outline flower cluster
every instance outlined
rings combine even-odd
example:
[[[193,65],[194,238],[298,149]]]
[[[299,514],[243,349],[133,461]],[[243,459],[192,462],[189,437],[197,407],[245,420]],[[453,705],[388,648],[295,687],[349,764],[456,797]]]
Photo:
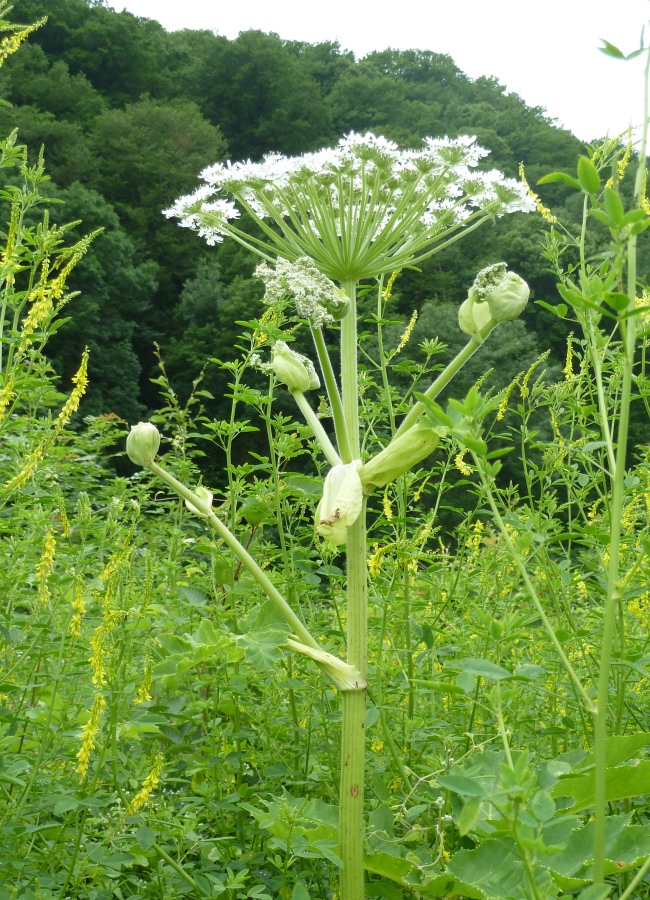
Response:
[[[255,275],[265,282],[265,302],[271,305],[282,302],[287,298],[291,298],[298,315],[309,320],[316,328],[342,318],[350,311],[350,302],[345,293],[319,271],[313,260],[308,257],[300,257],[294,263],[279,257],[273,269],[263,262],[255,269]]]
[[[320,271],[336,281],[355,280],[392,271],[433,252],[431,247],[471,220],[535,209],[524,185],[504,177],[499,171],[475,171],[480,159],[488,154],[471,137],[426,139],[421,150],[404,149],[381,137],[351,133],[339,141],[338,146],[291,158],[272,153],[258,163],[247,162],[216,164],[204,170],[201,176],[206,184],[192,195],[181,198],[164,214],[180,218],[182,226],[197,229],[211,244],[229,234],[270,261],[278,255],[293,262],[306,255],[314,259]],[[234,223],[241,208],[255,220],[262,236],[254,237],[240,231]]]

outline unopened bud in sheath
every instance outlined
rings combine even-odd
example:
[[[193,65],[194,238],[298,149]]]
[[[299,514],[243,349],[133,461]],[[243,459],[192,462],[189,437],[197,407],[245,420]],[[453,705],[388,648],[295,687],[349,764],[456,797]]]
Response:
[[[129,458],[133,463],[140,466],[147,467],[153,462],[160,446],[160,434],[156,426],[151,423],[142,423],[142,422],[132,427],[126,441],[126,451]]]

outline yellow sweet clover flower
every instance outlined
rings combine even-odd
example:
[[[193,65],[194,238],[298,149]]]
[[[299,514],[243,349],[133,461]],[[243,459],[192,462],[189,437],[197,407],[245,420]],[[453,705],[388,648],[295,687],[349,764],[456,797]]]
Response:
[[[530,379],[537,366],[547,358],[551,351],[544,351],[531,366],[526,373],[522,382],[520,390],[520,395],[524,400],[528,395],[528,387]]]
[[[152,769],[143,781],[141,789],[136,794],[127,808],[125,815],[130,816],[134,815],[144,806],[159,783],[163,768],[163,763],[164,759],[162,753],[158,752],[154,757]]]
[[[105,704],[105,699],[101,691],[96,691],[94,697],[89,719],[83,728],[81,736],[82,744],[80,749],[76,755],[78,761],[78,765],[76,769],[81,785],[86,780],[91,753],[95,746],[95,740],[99,731],[99,725]]]
[[[572,347],[573,335],[572,331],[567,338],[567,346],[565,366],[563,370],[566,380],[570,380],[574,375],[572,362],[573,358],[573,351]]]
[[[467,448],[465,448],[456,455],[454,459],[454,463],[456,467],[463,475],[468,476],[473,475],[473,469],[463,460],[467,452]]]
[[[397,269],[391,273],[387,283],[386,288],[382,292],[382,299],[386,302],[390,299],[392,295],[392,291],[395,281],[401,272],[401,269]]]
[[[44,606],[48,604],[51,594],[49,587],[48,581],[53,569],[56,541],[53,529],[50,527],[46,533],[40,558],[36,566],[36,577],[38,588],[38,593],[37,598],[39,603]]]
[[[507,411],[510,397],[515,386],[518,382],[518,378],[515,378],[505,390],[499,405],[496,418],[499,421],[503,420]]]
[[[0,420],[2,420],[11,401],[15,395],[14,387],[15,383],[15,379],[13,373],[10,373],[5,383],[0,391]]]
[[[397,355],[402,351],[409,341],[418,318],[418,313],[416,309],[412,314],[411,318],[405,330],[402,335],[399,343],[394,354]]]
[[[472,532],[466,540],[465,545],[472,555],[472,556],[477,557],[480,553],[480,547],[483,537],[484,524],[481,520],[477,520],[472,527]]]
[[[83,593],[83,583],[80,579],[75,582],[74,588],[73,599],[71,605],[73,613],[70,623],[70,632],[75,639],[79,638],[81,633],[81,625],[82,617],[86,610]]]
[[[389,494],[389,487],[390,486],[386,485],[383,496],[382,501],[383,514],[387,521],[391,521],[393,517],[393,513],[391,501]]]
[[[551,210],[546,207],[539,196],[533,191],[528,182],[525,173],[524,162],[519,162],[519,175],[522,182],[526,188],[528,195],[535,205],[537,210],[544,219],[551,224],[554,224],[558,222],[557,217],[552,214]]]
[[[149,655],[147,655],[143,677],[143,679],[134,702],[137,706],[152,699],[150,692],[152,684],[152,661]]]
[[[78,408],[81,399],[86,389],[88,381],[87,371],[89,352],[87,346],[84,350],[79,368],[72,380],[74,387],[68,399],[58,415],[50,432],[43,441],[34,448],[27,457],[27,461],[19,472],[3,486],[6,492],[15,490],[25,484],[34,473],[40,461],[49,447],[64,429],[73,414]]]

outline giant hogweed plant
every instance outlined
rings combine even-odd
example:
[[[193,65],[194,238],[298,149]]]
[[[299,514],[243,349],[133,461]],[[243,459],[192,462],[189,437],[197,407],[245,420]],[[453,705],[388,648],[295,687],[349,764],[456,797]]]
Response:
[[[274,304],[292,297],[296,312],[310,328],[320,371],[283,341],[275,342],[269,361],[256,360],[288,387],[330,466],[315,517],[316,533],[334,547],[345,547],[347,588],[347,660],[331,655],[305,625],[297,596],[290,602],[278,586],[282,579],[254,559],[213,509],[211,493],[204,487],[189,488],[155,461],[160,438],[154,425],[140,423],[130,433],[126,448],[133,462],[149,469],[184,498],[191,511],[204,518],[252,576],[285,625],[276,638],[286,649],[314,660],[341,693],[342,710],[339,817],[340,900],[357,900],[364,895],[363,822],[368,629],[366,498],[401,476],[434,451],[448,427],[424,422],[425,402],[433,400],[500,322],[516,318],[527,303],[528,289],[522,280],[500,263],[480,273],[458,315],[460,327],[468,334],[468,343],[411,409],[384,450],[369,460],[363,460],[359,416],[357,293],[361,280],[377,279],[436,253],[483,223],[507,213],[533,209],[526,187],[494,171],[477,171],[477,164],[486,153],[471,138],[426,140],[421,150],[402,150],[379,136],[350,134],[333,148],[291,159],[273,155],[260,162],[217,165],[202,172],[206,184],[193,195],[179,199],[166,215],[177,217],[213,245],[228,235],[263,258],[257,273],[265,280],[267,303]],[[333,421],[333,435],[329,436],[304,394],[318,386],[322,376]],[[324,329],[340,327],[340,378],[327,351]],[[256,226],[249,234],[236,224],[244,211]]]

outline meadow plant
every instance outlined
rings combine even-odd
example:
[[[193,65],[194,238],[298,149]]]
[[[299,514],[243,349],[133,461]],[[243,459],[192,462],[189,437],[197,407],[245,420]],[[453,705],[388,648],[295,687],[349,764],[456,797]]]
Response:
[[[379,136],[349,134],[336,147],[293,158],[271,155],[260,162],[211,166],[201,174],[206,184],[192,196],[180,198],[166,214],[179,217],[183,226],[193,228],[212,245],[228,235],[264,258],[259,275],[266,279],[268,304],[288,296],[311,330],[334,424],[334,445],[319,426],[313,432],[332,468],[326,476],[315,522],[316,532],[329,544],[346,547],[347,605],[347,659],[345,663],[322,649],[263,568],[250,555],[204,500],[155,462],[144,463],[203,515],[252,575],[292,631],[284,645],[313,659],[333,679],[342,696],[339,843],[341,866],[340,893],[342,900],[358,900],[364,893],[363,830],[366,697],[368,652],[366,498],[374,488],[388,485],[434,449],[445,428],[415,429],[425,407],[416,405],[403,424],[398,439],[372,460],[362,461],[359,413],[357,291],[361,279],[376,279],[430,256],[486,221],[511,212],[532,210],[532,203],[524,186],[493,171],[475,171],[486,152],[471,138],[425,140],[422,150],[405,150]],[[485,291],[473,287],[472,302],[488,306],[488,316],[473,328],[466,350],[447,367],[441,378],[445,385],[499,321],[517,316],[528,299],[528,291],[517,276],[506,276],[508,289],[502,287],[504,271],[499,267],[496,279],[484,273]],[[294,354],[284,342],[274,346],[270,365],[277,379],[286,383],[311,425],[315,417],[303,399],[303,391],[319,384],[311,363]],[[340,320],[340,392],[322,330]],[[132,460],[141,465],[149,451],[148,435],[141,424],[131,433],[129,449]],[[256,232],[248,234],[235,225],[243,210],[252,218]],[[439,381],[426,391],[429,398],[436,395]]]

